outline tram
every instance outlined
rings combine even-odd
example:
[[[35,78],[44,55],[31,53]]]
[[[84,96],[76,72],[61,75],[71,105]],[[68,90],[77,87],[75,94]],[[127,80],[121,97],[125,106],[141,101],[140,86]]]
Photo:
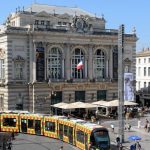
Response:
[[[61,140],[77,147],[82,150],[110,150],[110,139],[108,130],[104,127],[94,123],[75,118],[69,118],[65,116],[54,116],[38,114],[22,113],[21,111],[20,113],[16,112],[2,112],[4,113],[0,113],[0,131],[3,132],[13,132],[20,133],[33,134],[45,136]]]

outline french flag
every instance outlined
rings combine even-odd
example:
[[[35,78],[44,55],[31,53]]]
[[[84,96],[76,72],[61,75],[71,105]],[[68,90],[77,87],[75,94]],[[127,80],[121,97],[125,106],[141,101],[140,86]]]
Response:
[[[83,61],[81,60],[77,65],[76,69],[77,67],[77,70],[79,70],[83,68]]]

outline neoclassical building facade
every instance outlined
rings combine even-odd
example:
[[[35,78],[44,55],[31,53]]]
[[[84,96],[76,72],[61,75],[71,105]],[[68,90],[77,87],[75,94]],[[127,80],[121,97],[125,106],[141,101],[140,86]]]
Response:
[[[0,26],[0,104],[1,110],[8,110],[21,109],[35,112],[48,113],[50,109],[50,105],[60,102],[73,102],[78,101],[91,102],[99,100],[111,100],[118,97],[118,29],[106,29],[105,24],[106,22],[103,16],[101,17],[97,17],[90,13],[78,8],[52,6],[37,4],[33,4],[32,6],[26,9],[18,9],[7,18],[5,25]],[[134,73],[135,78],[135,62],[136,44],[137,38],[134,32],[130,34],[124,34],[124,52],[123,57],[124,65],[129,69],[126,71]],[[81,60],[83,61],[83,68],[78,71],[76,67]]]
[[[149,108],[150,104],[150,49],[148,48],[144,49],[143,50],[136,53],[136,84],[137,82],[136,87],[136,88],[137,94],[136,92],[137,100],[144,106],[148,106]]]

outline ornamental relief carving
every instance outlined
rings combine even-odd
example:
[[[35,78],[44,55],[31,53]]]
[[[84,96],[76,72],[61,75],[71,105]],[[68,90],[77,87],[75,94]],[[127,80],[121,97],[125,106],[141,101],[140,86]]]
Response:
[[[0,48],[0,58],[4,59],[5,55],[5,53],[4,49]]]
[[[75,16],[73,19],[73,21],[71,25],[73,29],[74,28],[76,31],[77,32],[87,32],[89,29],[89,22],[88,24],[89,17],[85,16]]]

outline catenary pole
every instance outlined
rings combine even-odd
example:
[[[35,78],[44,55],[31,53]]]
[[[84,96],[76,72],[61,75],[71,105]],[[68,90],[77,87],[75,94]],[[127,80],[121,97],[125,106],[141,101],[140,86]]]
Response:
[[[120,142],[123,143],[124,141],[124,114],[123,116],[124,112],[124,65],[123,61],[124,47],[124,25],[122,25],[124,24],[120,25],[118,32],[118,96],[119,100],[118,113],[118,120],[119,126],[118,133],[120,138]]]

